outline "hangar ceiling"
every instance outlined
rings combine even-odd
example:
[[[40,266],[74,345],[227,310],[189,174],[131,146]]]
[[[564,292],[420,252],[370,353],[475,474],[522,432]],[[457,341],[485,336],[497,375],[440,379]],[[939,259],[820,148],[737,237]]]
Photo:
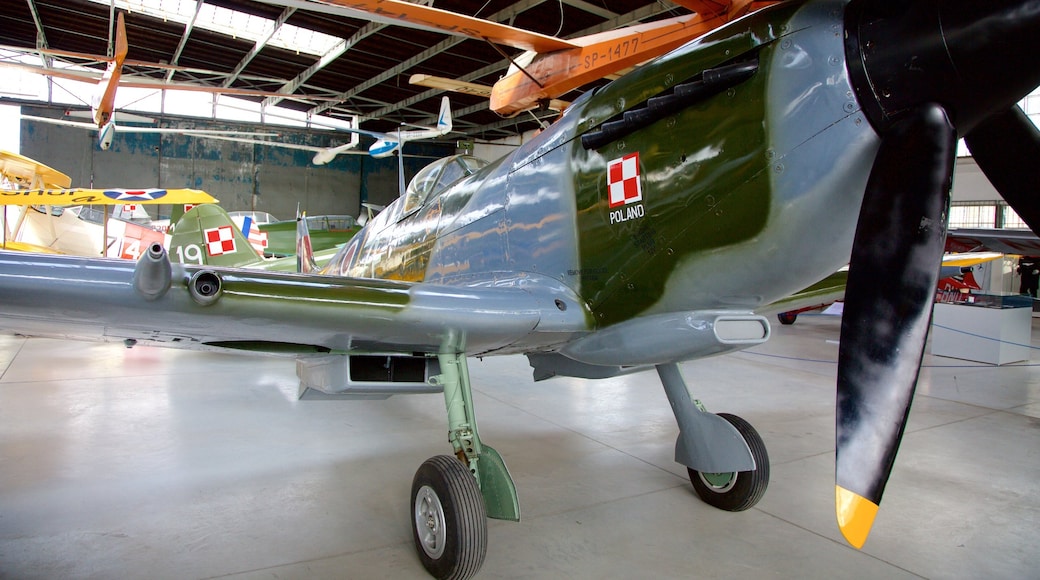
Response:
[[[209,85],[292,93],[277,105],[334,117],[361,116],[363,129],[391,132],[402,123],[433,124],[442,94],[450,94],[456,131],[474,139],[496,140],[537,128],[537,120],[528,112],[506,119],[489,110],[487,98],[408,84],[415,73],[461,79],[490,86],[506,71],[510,62],[500,51],[514,59],[521,51],[507,47],[495,47],[485,42],[346,16],[333,7],[308,0],[161,0],[163,5],[199,13],[203,5],[231,10],[273,21],[275,28],[288,25],[324,33],[343,40],[323,56],[276,47],[273,42],[248,40],[134,10],[141,0],[131,0],[125,17],[129,50],[127,60],[174,64],[185,69],[203,69],[219,73],[205,76],[189,70],[166,73],[170,80]],[[482,3],[469,0],[426,0],[420,4],[509,24],[540,33],[568,38],[683,14],[689,11],[665,0],[488,0]],[[0,0],[0,44],[24,48],[37,48],[103,55],[108,54],[110,23],[125,4],[85,0]],[[124,66],[124,77],[136,75],[165,76],[161,72]],[[561,98],[572,101],[579,93],[575,91]],[[538,115],[552,118],[550,110]]]

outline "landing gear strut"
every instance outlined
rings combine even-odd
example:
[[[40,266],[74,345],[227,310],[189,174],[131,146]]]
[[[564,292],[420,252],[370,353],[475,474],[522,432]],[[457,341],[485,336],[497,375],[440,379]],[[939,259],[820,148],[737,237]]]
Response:
[[[467,363],[464,355],[452,353],[438,355],[441,374],[431,378],[431,382],[443,386],[449,422],[449,440],[454,448],[455,456],[440,455],[427,460],[415,474],[411,491],[411,522],[416,549],[423,566],[435,578],[461,580],[474,576],[483,564],[487,547],[487,517],[519,521],[519,506],[514,484],[503,461],[497,451],[481,442],[478,436]]]
[[[734,415],[709,413],[698,402],[691,399],[685,382],[676,364],[667,364],[656,367],[681,431],[675,449],[675,460],[687,466],[692,485],[703,501],[717,508],[729,511],[742,511],[754,506],[762,497],[768,485],[769,473],[769,461],[765,446],[757,431],[746,420]]]
[[[728,511],[743,511],[755,505],[766,491],[769,477],[769,460],[763,441],[754,428],[745,420],[735,415],[720,413],[719,416],[725,419],[735,427],[747,443],[755,459],[756,469],[749,471],[718,473],[703,473],[688,467],[688,474],[695,491],[704,502],[717,508]]]

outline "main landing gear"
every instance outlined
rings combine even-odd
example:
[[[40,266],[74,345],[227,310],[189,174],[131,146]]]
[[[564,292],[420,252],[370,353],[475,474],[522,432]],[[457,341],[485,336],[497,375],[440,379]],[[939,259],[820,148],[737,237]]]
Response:
[[[518,521],[520,516],[518,500],[514,485],[502,458],[492,447],[481,443],[478,435],[467,363],[464,355],[451,353],[438,355],[441,373],[430,380],[443,386],[449,422],[449,438],[456,456],[436,456],[424,462],[414,476],[411,492],[411,513],[413,537],[419,558],[428,572],[436,578],[460,580],[474,576],[483,564],[487,546],[487,517]]]
[[[487,518],[520,521],[520,511],[515,486],[501,457],[493,448],[482,443],[478,435],[467,364],[464,354],[438,354],[441,373],[430,380],[443,387],[449,422],[449,438],[456,454],[436,456],[423,463],[415,474],[411,490],[410,519],[417,553],[425,569],[436,578],[461,580],[472,577],[482,566],[487,550]],[[687,466],[692,484],[700,497],[708,504],[729,511],[747,510],[758,502],[768,486],[769,464],[765,447],[757,432],[744,420],[734,415],[710,413],[690,398],[686,385],[676,364],[664,364],[656,367],[681,431],[675,449],[675,460]]]

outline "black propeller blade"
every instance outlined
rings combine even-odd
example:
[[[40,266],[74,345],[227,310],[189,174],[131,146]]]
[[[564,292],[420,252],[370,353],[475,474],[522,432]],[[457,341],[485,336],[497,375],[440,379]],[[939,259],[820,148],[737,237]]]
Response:
[[[840,342],[837,392],[836,477],[839,524],[848,542],[860,548],[869,532],[899,445],[914,390],[931,316],[931,309],[944,247],[951,175],[956,154],[956,134],[942,107],[927,104],[894,123],[883,137],[867,186],[854,242],[847,287]]]
[[[947,209],[958,135],[971,134],[977,150],[997,159],[980,163],[1008,182],[996,185],[1029,224],[1039,223],[1035,166],[1039,160],[1035,131],[1027,132],[1023,120],[1003,115],[1040,83],[1040,0],[851,0],[845,14],[846,61],[856,97],[882,141],[865,192],[851,257],[839,352],[836,429],[836,510],[841,530],[850,543],[861,548],[870,531],[904,430],[927,336],[946,231]],[[1020,148],[1020,155],[1008,159],[1011,148]]]
[[[1040,233],[1040,132],[1020,108],[1016,106],[1006,111],[989,117],[965,136],[965,141],[979,167],[1002,196],[1034,232]]]

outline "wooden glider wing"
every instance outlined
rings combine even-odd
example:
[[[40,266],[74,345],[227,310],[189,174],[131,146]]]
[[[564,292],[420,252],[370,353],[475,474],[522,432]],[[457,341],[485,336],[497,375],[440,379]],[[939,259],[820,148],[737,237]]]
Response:
[[[316,3],[335,6],[346,10],[343,15],[394,25],[417,28],[457,36],[462,36],[535,52],[544,52],[572,48],[578,46],[570,41],[440,9],[396,0],[320,0]]]
[[[560,96],[581,86],[664,54],[749,12],[776,3],[751,0],[720,0],[712,2],[701,2],[686,0],[678,3],[697,11],[696,15],[679,17],[637,25],[575,39],[581,48],[556,51],[548,54],[539,54],[525,71],[512,71],[494,84],[489,108],[502,115],[508,115],[537,106],[541,102]]]
[[[478,39],[538,53],[530,65],[512,71],[495,84],[490,95],[490,108],[501,115],[507,116],[532,108],[595,80],[608,76],[665,53],[742,15],[776,2],[749,0],[681,0],[676,3],[688,8],[696,13],[567,40],[558,39],[452,12],[394,0],[321,0],[317,3],[363,13],[365,18],[395,25],[416,27],[448,34]],[[446,89],[467,92],[467,86]]]

